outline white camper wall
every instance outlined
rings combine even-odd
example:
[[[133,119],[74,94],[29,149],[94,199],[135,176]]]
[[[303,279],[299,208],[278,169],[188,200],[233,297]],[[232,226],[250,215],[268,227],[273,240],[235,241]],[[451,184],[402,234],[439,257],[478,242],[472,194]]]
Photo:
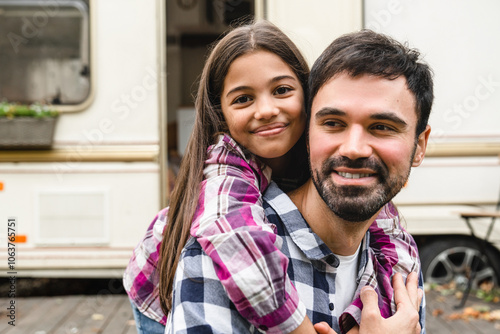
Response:
[[[313,1],[293,0],[273,0],[265,2],[264,16],[283,30],[297,45],[309,63],[311,65],[326,47],[337,37],[343,34],[362,28],[362,0],[317,0]]]
[[[496,0],[461,1],[451,0],[434,1],[430,0],[415,1],[409,0],[365,0],[365,27],[388,34],[401,41],[409,41],[411,46],[420,49],[435,72],[435,101],[430,121],[433,128],[431,135],[433,141],[441,142],[451,139],[466,141],[481,138],[486,141],[500,140],[500,65],[500,46],[499,42],[500,22],[497,17],[500,12],[500,2]]]
[[[106,0],[108,1],[92,1],[92,12],[96,14],[91,17],[91,24],[95,29],[92,37],[93,43],[91,50],[93,57],[92,72],[95,96],[89,108],[75,113],[65,114],[60,117],[55,136],[55,145],[83,145],[120,144],[130,145],[151,144],[159,145],[158,89],[157,80],[159,75],[157,67],[158,57],[158,48],[156,39],[157,23],[153,18],[157,17],[155,1],[134,1]]]
[[[160,149],[160,113],[165,113],[159,97],[166,90],[159,78],[165,56],[162,43],[164,18],[161,0],[147,1],[91,0],[92,50],[94,63],[91,68],[94,87],[94,100],[85,110],[60,114],[56,129],[54,149],[35,152],[23,151],[0,151],[0,219],[5,222],[9,216],[18,218],[17,235],[25,237],[17,269],[24,275],[83,277],[121,276],[136,244],[144,234],[150,222],[161,207],[161,192],[167,187],[162,178],[162,153]],[[7,264],[6,254],[1,254],[1,269]],[[6,237],[5,230],[0,232],[0,237]]]

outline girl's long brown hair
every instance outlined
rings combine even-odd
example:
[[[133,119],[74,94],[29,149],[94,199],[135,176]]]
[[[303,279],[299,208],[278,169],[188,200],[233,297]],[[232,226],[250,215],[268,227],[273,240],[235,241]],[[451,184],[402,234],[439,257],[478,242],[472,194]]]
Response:
[[[167,315],[172,307],[172,295],[175,273],[182,249],[189,238],[191,225],[198,201],[200,185],[203,179],[203,169],[207,154],[207,148],[214,142],[217,135],[228,130],[220,105],[220,94],[222,93],[224,80],[230,66],[235,59],[245,54],[258,50],[266,50],[274,53],[283,59],[290,67],[300,80],[304,94],[307,94],[308,65],[294,43],[279,29],[271,23],[265,21],[261,21],[236,28],[223,37],[213,48],[206,62],[200,78],[195,104],[196,113],[195,122],[180,168],[175,185],[170,198],[170,207],[168,213],[168,222],[164,232],[160,253],[159,266],[160,283],[159,288],[159,295],[163,312]]]

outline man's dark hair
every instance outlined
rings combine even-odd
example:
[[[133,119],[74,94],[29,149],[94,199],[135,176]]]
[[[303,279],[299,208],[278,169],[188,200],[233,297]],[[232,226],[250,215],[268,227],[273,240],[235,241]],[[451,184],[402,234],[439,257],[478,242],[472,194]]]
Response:
[[[432,72],[429,66],[420,60],[420,53],[415,49],[411,49],[397,41],[385,35],[368,30],[361,31],[347,34],[338,38],[331,43],[315,62],[311,70],[309,81],[309,90],[307,106],[309,116],[313,99],[321,87],[337,74],[347,73],[353,77],[360,75],[368,74],[382,77],[393,80],[403,75],[406,79],[408,89],[415,95],[416,105],[417,121],[416,137],[426,128],[433,101],[433,85]]]

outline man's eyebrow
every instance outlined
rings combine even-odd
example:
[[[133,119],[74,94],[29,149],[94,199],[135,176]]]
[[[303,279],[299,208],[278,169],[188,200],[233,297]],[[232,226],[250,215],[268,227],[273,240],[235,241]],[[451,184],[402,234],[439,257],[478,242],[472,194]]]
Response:
[[[393,112],[387,111],[389,112],[382,112],[371,115],[370,118],[376,120],[386,120],[402,126],[407,128],[408,124],[405,121]],[[324,107],[315,114],[315,118],[321,118],[327,116],[347,116],[346,112],[343,111],[336,108],[330,107]]]
[[[336,108],[329,107],[325,107],[321,109],[315,114],[315,118],[321,118],[327,116],[345,116],[346,114],[345,112]]]
[[[394,113],[392,112],[383,112],[375,114],[374,114],[369,117],[376,120],[387,120],[404,127],[407,127],[408,125],[404,120]]]

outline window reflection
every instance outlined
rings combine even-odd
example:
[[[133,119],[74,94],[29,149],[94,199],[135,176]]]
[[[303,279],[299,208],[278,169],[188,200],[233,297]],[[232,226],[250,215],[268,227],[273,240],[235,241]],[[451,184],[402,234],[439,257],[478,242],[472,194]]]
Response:
[[[27,104],[38,102],[48,103],[58,105],[76,105],[85,101],[90,93],[89,16],[88,0],[59,1],[33,0],[26,1],[20,0],[11,1],[5,0],[0,0],[0,69],[0,100],[4,100]]]

